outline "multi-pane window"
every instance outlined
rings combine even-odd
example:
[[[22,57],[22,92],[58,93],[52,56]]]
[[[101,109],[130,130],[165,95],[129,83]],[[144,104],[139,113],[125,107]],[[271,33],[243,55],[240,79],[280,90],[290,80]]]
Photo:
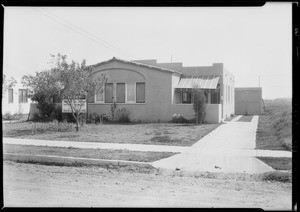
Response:
[[[117,96],[116,101],[118,103],[125,103],[125,83],[117,83],[116,94],[116,98]]]
[[[191,103],[191,93],[189,92],[182,92],[182,103]]]
[[[103,91],[98,93],[94,95],[93,100],[89,100],[89,103],[113,103],[114,100],[118,103],[145,103],[145,82],[132,82],[130,83],[107,83]]]
[[[138,82],[140,83],[136,83],[136,103],[145,103],[145,83],[143,82]]]
[[[27,93],[27,89],[19,89],[19,103],[27,103],[28,102]]]
[[[105,87],[105,102],[108,103],[113,103],[113,83],[107,83]]]
[[[104,100],[104,91],[103,90],[101,91],[100,92],[96,94],[96,101],[99,102],[103,102]]]
[[[8,103],[13,103],[13,89],[8,89]]]
[[[135,102],[135,83],[127,83],[127,102]]]

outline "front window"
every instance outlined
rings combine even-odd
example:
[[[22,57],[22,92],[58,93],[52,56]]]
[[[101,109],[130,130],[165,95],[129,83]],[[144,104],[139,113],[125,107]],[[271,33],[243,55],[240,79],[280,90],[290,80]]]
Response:
[[[96,94],[96,102],[104,102],[104,92],[102,89],[102,91]]]
[[[191,103],[191,93],[189,92],[182,92],[182,103]]]
[[[107,83],[105,87],[105,102],[108,103],[113,103],[113,83]]]
[[[117,99],[116,97],[117,104],[118,103],[125,103],[125,83],[117,83],[116,94]]]
[[[135,83],[127,83],[127,102],[135,102]]]
[[[136,103],[145,103],[145,83],[143,82],[139,83],[136,83]]]
[[[28,102],[27,93],[27,89],[19,89],[19,103],[27,103]]]

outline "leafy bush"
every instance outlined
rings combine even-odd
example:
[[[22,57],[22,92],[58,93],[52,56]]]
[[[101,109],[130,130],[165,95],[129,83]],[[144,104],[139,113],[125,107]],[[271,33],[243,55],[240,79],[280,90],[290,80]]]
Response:
[[[184,118],[182,115],[178,114],[174,114],[172,117],[172,122],[175,123],[195,123],[195,120],[197,119],[194,118],[190,120]]]
[[[89,114],[89,121],[92,123],[100,123],[101,119],[101,116],[100,115],[96,113],[91,113],[93,114]]]
[[[288,182],[292,182],[292,174],[289,172],[282,172],[278,171],[275,171],[271,172],[264,173],[261,175],[261,179],[265,181],[271,181]]]
[[[202,89],[198,89],[197,88],[193,89],[193,96],[194,98],[193,107],[195,114],[196,118],[197,116],[196,123],[204,123],[206,115],[205,107],[206,105],[206,98],[204,93]]]
[[[62,116],[62,120],[67,120],[65,121],[75,123],[76,121],[72,114],[70,113],[63,113]]]
[[[4,120],[20,120],[22,116],[22,114],[20,114],[16,113],[12,115],[12,114],[8,112],[6,113],[2,116],[3,121]]]
[[[129,116],[130,112],[125,109],[127,108],[124,108],[120,109],[122,110],[118,109],[116,114],[118,118],[118,122],[123,123],[129,123],[131,122],[129,118]]]

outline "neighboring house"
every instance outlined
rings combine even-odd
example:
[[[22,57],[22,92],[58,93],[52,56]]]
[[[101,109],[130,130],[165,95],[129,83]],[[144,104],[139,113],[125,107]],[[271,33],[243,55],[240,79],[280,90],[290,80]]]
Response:
[[[262,113],[263,109],[262,91],[262,87],[241,87],[239,88],[235,88],[235,113],[238,115],[259,115]]]
[[[27,89],[24,88],[20,82],[20,80],[17,80],[17,83],[12,87],[8,88],[6,92],[3,94],[2,99],[2,115],[6,113],[7,113],[16,114],[14,113],[23,114],[27,114],[29,113],[31,100],[28,97],[28,93]]]
[[[113,58],[109,60],[94,65],[94,75],[104,73],[109,77],[104,92],[88,96],[88,114],[92,113],[105,114],[111,117],[111,104],[115,101],[118,109],[126,108],[130,113],[129,118],[134,121],[151,122],[163,122],[172,120],[173,114],[181,114],[184,118],[189,119],[194,118],[192,89],[196,87],[203,89],[207,98],[206,113],[206,121],[209,123],[217,123],[234,113],[234,76],[224,68],[223,63],[215,63],[211,66],[182,67],[182,63],[158,63],[154,60],[125,61],[120,59]]]

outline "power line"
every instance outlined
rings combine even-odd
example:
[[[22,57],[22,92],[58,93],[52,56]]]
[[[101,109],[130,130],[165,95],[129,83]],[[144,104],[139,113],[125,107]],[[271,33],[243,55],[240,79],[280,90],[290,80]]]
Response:
[[[115,49],[124,53],[127,55],[134,57],[134,56],[127,52],[109,43],[86,31],[79,27],[78,27],[70,22],[56,15],[48,10],[41,8],[39,9],[41,9],[48,12],[49,13],[56,17],[60,20],[61,20],[78,29],[90,36],[91,36],[96,39]]]
[[[80,31],[77,30],[56,19],[41,11],[35,8],[31,8],[50,18],[56,22],[76,32],[87,38],[91,39],[96,42],[102,46],[104,46],[126,57],[126,58],[130,58],[131,56],[129,57],[120,51],[121,50],[114,49],[107,44],[104,43],[93,37],[90,36],[92,35],[87,36],[87,33],[85,33],[85,34]]]

